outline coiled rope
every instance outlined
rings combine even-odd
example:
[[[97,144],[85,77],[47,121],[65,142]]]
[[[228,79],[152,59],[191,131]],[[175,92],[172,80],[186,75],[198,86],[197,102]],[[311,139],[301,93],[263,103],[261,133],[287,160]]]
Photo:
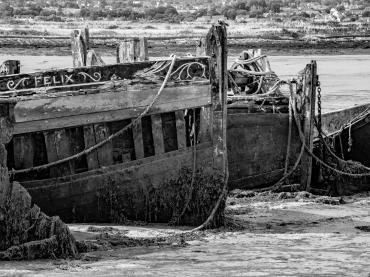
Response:
[[[162,84],[156,95],[154,96],[152,100],[142,113],[138,117],[133,120],[127,125],[115,133],[91,147],[69,157],[46,164],[38,166],[25,169],[18,170],[14,170],[10,171],[10,174],[22,174],[45,169],[54,166],[73,160],[79,158],[84,155],[88,154],[109,142],[113,139],[122,134],[145,116],[153,106],[156,101],[163,91],[170,77],[176,60],[176,56],[174,55],[171,62],[170,67]]]

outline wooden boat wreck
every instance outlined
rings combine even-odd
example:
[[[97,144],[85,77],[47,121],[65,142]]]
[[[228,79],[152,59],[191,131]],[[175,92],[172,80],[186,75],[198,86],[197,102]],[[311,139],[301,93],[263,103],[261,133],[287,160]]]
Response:
[[[223,222],[223,209],[228,188],[248,188],[265,187],[298,175],[302,188],[309,189],[323,171],[313,161],[317,143],[314,122],[317,83],[316,62],[309,64],[295,83],[289,83],[290,92],[284,95],[277,90],[280,80],[271,87],[266,80],[273,75],[266,61],[255,68],[263,56],[244,51],[238,63],[228,70],[226,28],[221,24],[212,27],[203,43],[202,51],[197,56],[173,57],[149,62],[136,46],[142,43],[130,42],[126,52],[118,52],[117,65],[95,65],[102,63],[93,51],[87,51],[86,34],[74,32],[74,56],[75,68],[25,74],[14,74],[0,77],[1,109],[2,120],[11,121],[13,136],[7,145],[8,165],[12,179],[20,182],[29,192],[36,203],[49,215],[58,215],[66,222],[99,222],[137,220],[197,225],[203,222],[216,206],[219,211],[212,220],[215,227]],[[336,114],[320,117],[322,130],[330,127]],[[301,130],[294,125],[293,115],[300,118]],[[228,86],[232,87],[235,95],[228,97]],[[336,127],[346,126],[343,119]]]

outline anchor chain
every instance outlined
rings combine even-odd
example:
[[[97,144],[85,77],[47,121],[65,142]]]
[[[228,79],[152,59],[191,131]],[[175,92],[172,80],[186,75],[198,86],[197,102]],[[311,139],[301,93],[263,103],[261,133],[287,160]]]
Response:
[[[318,80],[318,76],[316,76],[316,80],[317,98],[317,127],[319,139],[319,153],[320,159],[324,161],[325,159],[323,143],[322,128],[322,107],[321,90],[322,92],[320,81]],[[322,168],[320,163],[319,176],[319,180],[317,181],[321,182],[323,181]]]

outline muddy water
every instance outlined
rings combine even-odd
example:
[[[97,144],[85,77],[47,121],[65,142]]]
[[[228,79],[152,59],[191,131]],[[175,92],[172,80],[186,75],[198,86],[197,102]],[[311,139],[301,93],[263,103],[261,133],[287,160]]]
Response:
[[[270,60],[273,70],[283,79],[287,79],[295,76],[297,72],[303,69],[305,65],[314,59],[318,61],[318,71],[322,85],[323,103],[323,111],[330,111],[370,102],[370,55],[326,55],[324,56],[270,56]],[[22,56],[8,55],[0,55],[0,61],[8,59],[20,59],[22,64],[21,71],[26,72],[38,71],[53,68],[72,67],[72,60],[71,56],[34,56],[26,55]],[[115,57],[113,56],[102,57],[106,63],[115,63]],[[232,57],[229,60],[230,64],[236,57]]]

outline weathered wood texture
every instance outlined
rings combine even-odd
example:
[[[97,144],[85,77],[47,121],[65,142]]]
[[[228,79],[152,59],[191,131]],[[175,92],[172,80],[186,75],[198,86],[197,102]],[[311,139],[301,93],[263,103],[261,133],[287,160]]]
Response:
[[[228,119],[227,141],[228,143],[228,166],[230,175],[229,180],[229,185],[231,189],[235,188],[250,189],[271,184],[279,180],[283,175],[286,153],[288,137],[288,126],[289,120],[287,114],[264,114],[246,113],[240,112],[240,109],[230,110],[229,108]],[[300,147],[300,140],[298,135],[298,131],[295,127],[292,131],[292,141],[289,161],[290,167],[294,164],[297,158]]]
[[[60,130],[44,132],[46,147],[47,152],[48,162],[52,162],[68,157],[72,155],[70,147],[70,142],[69,138],[65,129]],[[68,163],[63,164],[50,168],[50,177],[56,177],[73,174],[74,172],[74,168],[69,161]]]
[[[151,116],[152,128],[153,139],[154,143],[154,147],[155,153],[156,155],[161,154],[165,152],[164,145],[163,133],[162,128],[162,121],[161,116],[160,114],[156,114]]]
[[[191,149],[185,149],[126,163],[112,166],[105,169],[100,169],[57,179],[51,179],[43,181],[38,181],[24,182],[23,184],[28,190],[34,199],[47,214],[57,214],[64,220],[68,222],[78,221],[79,222],[107,222],[107,211],[101,210],[102,200],[99,195],[111,186],[116,189],[116,194],[122,194],[126,195],[126,202],[122,203],[125,208],[125,213],[130,219],[137,220],[141,220],[145,219],[145,214],[149,211],[145,211],[146,201],[151,201],[145,197],[152,186],[156,187],[162,184],[166,180],[173,178],[178,174],[180,169],[184,167],[192,167],[192,158],[193,154]],[[198,154],[197,167],[202,168],[206,168],[212,165],[212,148],[210,144],[198,145],[197,156]],[[171,211],[167,210],[155,221],[168,222],[172,215]]]
[[[86,29],[72,31],[71,36],[71,47],[73,62],[73,66],[75,67],[79,67],[86,66],[87,56],[87,52],[90,48],[89,43],[89,32],[87,28],[84,28]]]
[[[135,153],[136,159],[139,159],[144,158],[144,153],[143,136],[143,132],[142,127],[141,120],[133,123],[133,127],[132,129],[133,133],[133,137],[135,149]]]
[[[92,147],[93,146],[97,143],[96,141],[95,134],[94,125],[87,125],[83,127],[84,133],[84,143],[86,148]],[[89,170],[99,168],[99,164],[98,155],[97,151],[94,151],[90,153],[86,156],[88,168]]]
[[[5,60],[0,66],[0,76],[2,76],[14,74],[19,74],[20,72],[20,61],[18,60]]]
[[[97,148],[99,165],[100,167],[104,166],[108,166],[113,164],[113,154],[112,141],[109,141],[102,146],[102,147]],[[98,143],[109,137],[110,133],[109,129],[105,123],[100,123],[102,124],[94,124],[94,130],[96,143]]]
[[[117,50],[117,63],[137,62],[138,61],[146,61],[149,59],[148,54],[148,46],[147,39],[142,37],[142,38],[129,39],[125,40],[118,45]]]
[[[196,56],[206,56],[206,42],[205,38],[201,38],[198,42],[197,46],[196,47]]]
[[[105,63],[99,54],[96,53],[95,50],[89,50],[87,51],[86,62],[86,66],[100,66],[105,65]]]
[[[176,124],[177,139],[178,145],[178,150],[186,148],[186,128],[184,116],[184,111],[180,110],[175,112]]]
[[[370,167],[370,146],[369,142],[370,132],[370,117],[368,114],[359,121],[351,126],[346,128],[334,138],[335,151],[339,157],[343,157],[344,160],[349,160],[360,163],[366,167]],[[351,195],[362,192],[369,191],[370,177],[354,178],[349,178],[344,176],[340,176],[335,178],[338,180],[335,184],[336,192],[340,195]],[[357,166],[353,163],[349,163],[346,170],[351,169],[352,172],[361,173],[368,173],[368,171],[363,169],[359,166]]]
[[[210,57],[210,74],[211,86],[212,108],[212,135],[214,150],[214,167],[219,169],[225,177],[227,174],[227,152],[226,139],[227,117],[227,91],[228,81],[227,58],[227,37],[226,26],[223,24],[218,24],[213,26],[212,26],[206,37],[205,45],[206,53]]]
[[[121,120],[135,117],[142,113],[159,89],[159,85],[149,85],[147,86],[119,87],[107,88],[104,92],[98,93],[85,93],[73,96],[55,97],[49,97],[34,99],[18,102],[15,108],[15,134],[83,125],[94,123]],[[206,105],[211,101],[209,85],[201,82],[199,85],[194,84],[187,86],[171,87],[165,88],[160,96],[149,112],[149,114],[161,112],[165,112]]]
[[[337,132],[344,128],[347,125],[356,117],[365,111],[369,109],[370,109],[370,104],[363,104],[365,105],[361,105],[342,110],[330,112],[328,113],[322,114],[322,131],[327,135],[329,135]],[[315,130],[315,138],[318,135],[316,129]]]
[[[305,138],[305,143],[309,150],[313,152],[314,128],[315,104],[316,94],[317,78],[317,66],[315,61],[312,61],[311,64],[307,65],[305,71],[303,88],[304,98],[304,106],[302,111],[304,115],[303,130]],[[311,186],[312,172],[312,157],[306,150],[302,156],[301,163],[301,167],[302,171],[301,176],[301,186],[308,192]]]
[[[26,74],[22,74],[6,76],[0,76],[0,89],[1,95],[6,96],[6,95],[13,96],[16,91],[16,96],[27,95],[37,93],[37,90],[43,87],[47,88],[54,87],[62,87],[63,90],[69,90],[72,88],[80,89],[79,85],[94,85],[113,80],[138,80],[136,75],[150,68],[157,63],[154,61],[146,61],[144,62],[108,65],[67,69],[53,70]],[[188,57],[177,59],[173,69],[173,72],[184,64],[194,62],[199,63],[204,65],[204,69],[199,66],[193,66],[190,71],[191,78],[202,77],[209,78],[209,59],[205,57],[194,58]],[[160,76],[163,76],[167,73],[168,67],[162,71]],[[176,80],[179,75],[173,75],[170,80]],[[162,80],[158,78],[158,84]]]

